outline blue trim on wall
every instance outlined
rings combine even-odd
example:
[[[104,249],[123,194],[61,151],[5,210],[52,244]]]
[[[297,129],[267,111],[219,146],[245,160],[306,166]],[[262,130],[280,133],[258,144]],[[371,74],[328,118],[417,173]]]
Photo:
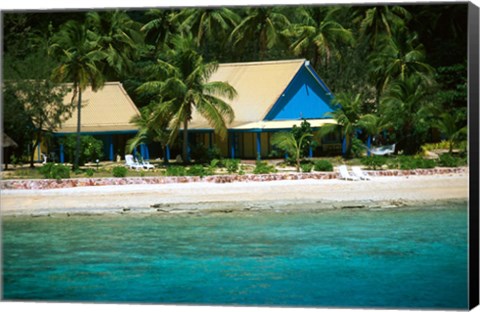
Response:
[[[322,87],[327,93],[327,95],[329,95],[331,99],[333,99],[333,95],[331,91],[324,82],[318,75],[310,64],[310,62],[308,61],[306,61],[305,66],[308,70],[314,77]]]

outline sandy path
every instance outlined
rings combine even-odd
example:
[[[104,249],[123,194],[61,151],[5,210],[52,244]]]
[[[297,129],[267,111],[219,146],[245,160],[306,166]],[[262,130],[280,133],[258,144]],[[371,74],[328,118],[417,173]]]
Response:
[[[193,205],[205,208],[247,206],[257,202],[287,202],[291,208],[294,203],[309,202],[323,203],[330,207],[335,203],[354,203],[358,202],[385,203],[399,201],[404,202],[420,202],[440,200],[466,200],[468,196],[468,174],[386,177],[375,177],[368,181],[312,180],[258,182],[240,182],[224,184],[206,183],[201,182],[197,183],[145,185],[101,186],[43,190],[2,190],[0,198],[2,215],[57,213],[115,212],[124,211],[153,211],[151,205],[158,204],[162,211],[175,210],[171,207],[181,207],[181,211],[192,209]]]

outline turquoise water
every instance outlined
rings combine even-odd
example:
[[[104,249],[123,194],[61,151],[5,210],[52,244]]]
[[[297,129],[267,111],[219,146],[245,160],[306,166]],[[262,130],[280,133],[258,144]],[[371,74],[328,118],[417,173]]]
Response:
[[[246,213],[162,216],[158,215],[131,215],[80,217],[11,217],[3,219],[3,294],[5,300],[44,301],[217,304],[269,306],[360,307],[467,309],[467,208],[464,204],[447,207],[367,211],[358,209],[324,211],[313,213]]]

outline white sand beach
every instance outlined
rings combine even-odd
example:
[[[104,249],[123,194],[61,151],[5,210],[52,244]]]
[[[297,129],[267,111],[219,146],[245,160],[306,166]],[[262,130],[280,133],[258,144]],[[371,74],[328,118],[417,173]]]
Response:
[[[41,190],[1,190],[1,215],[26,215],[104,213],[165,212],[220,211],[274,209],[286,209],[293,210],[305,203],[315,203],[315,208],[370,207],[391,207],[435,202],[449,200],[468,200],[468,173],[461,174],[385,177],[374,177],[369,181],[317,180],[274,181],[268,182],[238,182],[221,184],[204,182],[165,184],[105,186],[95,186]]]

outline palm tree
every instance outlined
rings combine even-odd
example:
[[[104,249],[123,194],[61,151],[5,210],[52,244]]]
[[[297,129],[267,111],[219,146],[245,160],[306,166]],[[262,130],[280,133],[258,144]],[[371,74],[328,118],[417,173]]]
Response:
[[[106,54],[106,67],[102,71],[108,76],[121,75],[131,70],[133,62],[138,57],[143,45],[143,35],[140,31],[140,24],[132,20],[125,11],[115,10],[116,11],[94,12],[87,13],[87,23],[92,31],[98,35],[97,43]],[[114,71],[109,73],[108,71]]]
[[[147,69],[151,74],[151,80],[141,85],[136,91],[141,92],[152,92],[163,96],[159,100],[162,104],[160,110],[171,113],[171,119],[169,123],[170,134],[169,143],[173,141],[181,129],[183,130],[183,137],[182,156],[184,161],[188,161],[188,124],[192,118],[192,114],[195,108],[208,121],[220,137],[225,138],[227,133],[227,123],[233,122],[234,114],[232,108],[221,98],[232,99],[237,95],[235,89],[226,82],[214,81],[209,81],[210,76],[216,71],[217,67],[215,63],[205,64],[202,56],[196,52],[196,45],[193,36],[176,36],[172,41],[173,48],[166,53],[162,59],[158,59],[156,63]]]
[[[166,153],[166,149],[168,141],[170,135],[167,129],[172,113],[162,109],[162,102],[154,102],[140,109],[140,116],[136,116],[131,120],[139,129],[135,137],[134,137],[127,142],[127,148],[130,153],[134,148],[140,144],[152,141],[160,143],[164,152],[164,162],[168,161]]]
[[[369,114],[364,114],[358,122],[358,126],[365,131],[368,137],[367,147],[370,148],[371,140],[376,141],[381,135],[383,131],[389,128],[393,125],[392,122],[387,119],[383,115]]]
[[[352,150],[352,144],[357,132],[362,122],[362,118],[361,109],[363,101],[361,93],[356,94],[346,93],[339,93],[335,98],[333,102],[336,108],[332,113],[327,113],[326,115],[336,120],[338,124],[326,124],[319,130],[318,135],[320,138],[334,131],[341,131],[344,145],[344,157],[350,157]]]
[[[387,90],[381,100],[380,111],[386,118],[392,122],[397,138],[399,148],[403,147],[406,154],[413,154],[417,152],[424,140],[431,123],[432,116],[431,112],[433,111],[428,85],[418,75],[411,75],[402,80],[397,80],[392,83]]]
[[[342,43],[347,44],[353,43],[353,37],[351,31],[346,29],[339,23],[334,20],[332,16],[335,11],[334,7],[329,9],[312,7],[301,7],[297,10],[300,19],[300,23],[294,24],[289,32],[290,36],[294,37],[294,42],[289,46],[295,55],[304,55],[310,52],[313,54],[310,58],[317,69],[322,59],[327,65],[332,57],[338,57],[336,50],[337,45]]]
[[[411,14],[404,8],[400,6],[376,6],[365,11],[365,16],[361,22],[360,29],[363,37],[370,41],[372,47],[375,48],[381,39],[393,36],[396,31],[405,27],[406,22],[411,18]]]
[[[308,138],[314,135],[310,133],[303,133],[298,139],[294,136],[293,132],[279,132],[274,135],[271,140],[273,146],[275,146],[281,149],[294,156],[296,163],[296,171],[299,172],[300,170],[300,162],[301,154],[303,149],[304,141]]]
[[[378,52],[372,55],[371,63],[373,67],[372,72],[377,81],[377,86],[382,93],[390,81],[396,78],[403,80],[408,76],[415,74],[423,78],[425,82],[431,84],[433,81],[432,76],[434,72],[433,68],[425,62],[425,50],[422,44],[418,43],[418,39],[416,34],[409,33],[402,31],[384,43],[382,49]]]
[[[184,9],[178,14],[177,19],[181,21],[180,25],[180,29],[185,32],[185,29],[188,33],[190,30],[194,35],[198,47],[204,42],[206,38],[211,38],[226,34],[230,29],[238,24],[240,18],[235,12],[227,8],[218,8],[216,9]]]
[[[247,42],[255,38],[257,43],[257,48],[258,58],[261,60],[265,59],[266,51],[281,42],[284,30],[291,24],[287,17],[274,8],[260,7],[247,9],[246,15],[239,24],[235,27],[230,36],[230,40],[234,46],[238,46]]]
[[[52,77],[55,81],[62,82],[71,82],[73,91],[72,104],[77,99],[77,135],[74,165],[74,169],[78,169],[79,165],[80,147],[81,116],[82,100],[82,92],[89,86],[95,91],[103,87],[104,81],[104,77],[100,69],[100,62],[106,58],[106,54],[100,49],[97,36],[86,27],[85,25],[75,21],[69,21],[61,27],[58,33],[54,35],[50,49],[51,52],[59,57],[60,65],[53,69]]]
[[[467,134],[467,129],[468,129],[466,125],[462,126],[458,125],[456,116],[451,113],[443,113],[440,115],[440,119],[437,119],[434,124],[434,127],[440,130],[441,133],[445,136],[449,146],[449,153],[452,154],[454,145],[458,141]]]
[[[173,34],[177,33],[178,27],[178,23],[175,16],[178,15],[178,12],[173,10],[155,9],[150,9],[144,15],[152,18],[142,26],[140,30],[146,35],[146,40],[148,43],[153,42],[155,48],[155,52],[165,47],[170,40]]]

